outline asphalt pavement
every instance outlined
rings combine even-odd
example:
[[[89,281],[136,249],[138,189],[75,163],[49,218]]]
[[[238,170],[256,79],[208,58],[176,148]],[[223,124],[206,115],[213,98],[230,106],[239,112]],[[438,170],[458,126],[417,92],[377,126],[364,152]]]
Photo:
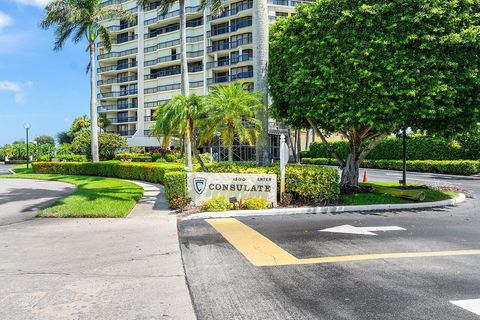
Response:
[[[4,162],[0,162],[0,174],[11,174],[10,170],[14,168],[16,166],[14,165],[6,165],[2,163]]]
[[[75,191],[76,187],[70,184],[61,182],[26,179],[12,179],[0,179],[0,226],[20,222],[34,218],[40,210],[49,206],[59,199]]]
[[[232,219],[193,220],[182,222],[179,226],[182,252],[188,282],[198,319],[446,319],[480,319],[480,200],[480,178],[427,174],[409,173],[408,178],[410,182],[457,186],[466,189],[475,197],[457,206],[423,210],[385,211],[354,213],[256,217]],[[400,172],[377,170],[368,170],[371,181],[397,181],[402,177]]]

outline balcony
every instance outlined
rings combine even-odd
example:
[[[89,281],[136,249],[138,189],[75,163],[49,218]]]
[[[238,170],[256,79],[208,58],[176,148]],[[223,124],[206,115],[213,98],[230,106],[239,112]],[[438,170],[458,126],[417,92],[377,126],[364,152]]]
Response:
[[[137,23],[130,23],[126,22],[128,23],[122,23],[119,25],[110,26],[106,28],[108,30],[112,32],[115,32],[122,31],[122,30],[137,26]]]
[[[177,54],[164,56],[156,59],[150,60],[144,62],[144,66],[146,67],[154,65],[171,61],[175,61],[180,59],[180,55],[179,53]],[[204,50],[197,50],[199,51],[187,52],[187,58],[194,58],[203,56],[204,52]]]
[[[151,102],[145,102],[144,104],[144,108],[157,108],[157,107],[166,103],[170,101],[170,99],[166,99],[164,100],[159,100]]]
[[[235,65],[242,62],[252,61],[253,59],[253,55],[251,54],[244,54],[234,58],[229,58],[225,60],[214,61],[210,62],[207,63],[207,67],[208,69],[220,67]]]
[[[287,6],[294,7],[298,4],[309,4],[312,2],[310,1],[292,0],[268,0],[268,4],[272,5]]]
[[[103,7],[111,5],[117,5],[130,1],[128,0],[108,0],[106,1],[102,1],[100,5],[102,7]]]
[[[134,117],[130,117],[112,118],[108,118],[109,121],[113,124],[118,124],[122,123],[135,122],[137,121],[137,117],[135,115]]]
[[[159,43],[156,45],[147,47],[143,50],[147,53],[152,52],[157,50],[180,45],[180,41],[181,40],[178,39],[169,41]],[[187,37],[187,43],[193,43],[203,41],[203,35],[198,35],[200,36]]]
[[[252,19],[248,19],[248,20],[241,21],[232,25],[218,28],[214,28],[210,31],[207,32],[207,37],[210,37],[224,34],[237,31],[239,29],[247,27],[252,26]]]
[[[212,85],[221,83],[225,83],[237,81],[243,79],[253,78],[253,71],[245,71],[247,72],[242,72],[232,75],[218,76],[211,78],[208,79],[207,82],[208,85]]]
[[[137,62],[135,61],[133,62],[125,63],[103,67],[98,68],[97,71],[99,73],[111,71],[115,71],[122,70],[135,67],[137,66]]]
[[[124,43],[138,39],[138,35],[134,34],[136,35],[132,35],[125,37],[119,37],[115,39],[111,39],[111,44],[120,44]],[[98,45],[100,47],[104,47],[104,42],[99,42]]]
[[[152,73],[144,76],[145,81],[146,80],[149,80],[156,79],[160,77],[165,77],[170,76],[177,75],[181,73],[180,68],[175,68],[177,69],[168,70],[164,70]]]
[[[215,20],[227,17],[230,17],[235,15],[242,11],[244,11],[252,8],[253,6],[253,1],[252,1],[245,4],[240,5],[235,8],[227,10],[224,10],[221,14],[217,15],[209,15],[208,18],[209,21]]]
[[[145,116],[144,119],[145,122],[149,122],[156,121],[156,118],[153,116]]]
[[[179,16],[179,10],[175,10],[170,12],[169,12],[164,15],[160,14],[156,17],[151,19],[145,20],[144,24],[147,26],[155,23],[161,20],[167,19],[172,17]],[[186,14],[199,12],[200,8],[200,6],[189,6],[191,7],[186,7],[185,10]],[[160,4],[161,3],[158,3],[155,8],[157,8]]]
[[[120,135],[123,136],[131,137],[132,136],[136,133],[136,130],[125,130],[121,131],[107,131],[107,133],[115,133]]]
[[[218,43],[211,46],[207,47],[207,52],[210,53],[218,51],[234,49],[242,45],[245,45],[252,44],[253,40],[253,37],[249,36],[250,37],[243,38],[235,41]]]
[[[100,99],[111,98],[121,97],[131,95],[135,95],[138,93],[138,89],[130,89],[126,90],[116,91],[101,93],[100,93],[96,96]]]
[[[97,56],[98,60],[106,59],[111,58],[117,58],[130,55],[136,54],[138,51],[137,47],[133,49],[126,50],[119,52],[111,52],[103,54],[101,54]]]
[[[104,112],[118,110],[134,109],[138,108],[138,104],[136,103],[130,103],[126,104],[122,104],[106,105],[102,105],[97,107],[98,112]]]
[[[105,85],[117,83],[123,83],[128,82],[137,81],[137,77],[135,74],[134,76],[120,77],[107,79],[105,80],[101,80],[97,81],[97,85]]]
[[[149,94],[166,91],[180,90],[181,88],[181,83],[176,83],[174,84],[157,86],[157,87],[150,88],[146,88],[144,91],[145,94]],[[190,82],[190,88],[195,88],[202,87],[203,85],[203,81],[197,81],[195,82]]]

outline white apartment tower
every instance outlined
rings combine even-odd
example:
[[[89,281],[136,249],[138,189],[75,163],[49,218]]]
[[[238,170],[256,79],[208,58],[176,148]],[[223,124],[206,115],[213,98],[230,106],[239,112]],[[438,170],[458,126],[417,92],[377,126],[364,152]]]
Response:
[[[180,94],[180,66],[179,17],[178,6],[174,6],[165,16],[158,12],[159,1],[152,0],[150,5],[144,10],[137,7],[137,0],[104,0],[103,5],[121,5],[137,16],[137,23],[127,23],[117,20],[111,20],[104,23],[112,33],[112,51],[107,53],[99,42],[98,49],[98,113],[105,113],[112,124],[107,130],[125,136],[130,146],[150,147],[159,146],[158,139],[149,135],[149,129],[154,120],[152,116],[158,105]],[[253,37],[252,32],[253,0],[225,0],[225,10],[218,16],[213,16],[208,11],[204,12],[199,11],[199,0],[186,0],[188,69],[190,81],[190,92],[200,95],[206,94],[211,85],[241,80],[253,83]],[[270,21],[293,14],[297,3],[305,1],[279,0],[269,0],[269,11]]]

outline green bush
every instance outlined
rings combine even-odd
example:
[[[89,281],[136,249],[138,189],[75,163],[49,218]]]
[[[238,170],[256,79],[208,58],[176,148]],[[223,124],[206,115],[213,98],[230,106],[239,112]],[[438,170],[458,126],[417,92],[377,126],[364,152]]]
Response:
[[[471,175],[480,173],[480,161],[466,160],[447,160],[443,161],[437,160],[407,160],[407,170],[417,172],[423,172],[462,175]],[[360,167],[391,170],[402,170],[403,164],[401,160],[365,160]],[[301,162],[305,164],[322,165],[338,165],[335,159],[327,158],[303,158]]]
[[[204,202],[204,203],[201,208],[201,211],[217,212],[222,211],[226,211],[232,208],[232,206],[229,200],[226,196],[222,195],[221,195],[214,197]]]
[[[269,203],[268,200],[267,200],[263,198],[247,198],[241,202],[241,207],[242,209],[253,210],[259,210],[271,208]]]
[[[177,209],[172,204],[172,202],[178,202],[178,199],[183,199],[181,198],[188,199],[187,190],[187,177],[186,172],[167,172],[164,177],[164,189],[165,195],[167,202],[172,209]]]
[[[72,162],[87,162],[88,160],[86,155],[85,155],[65,154],[63,155],[59,155],[55,156],[55,159],[59,160],[57,161]]]
[[[159,160],[164,160],[163,156],[161,155],[163,154],[157,153],[152,153],[151,155],[151,159],[153,162],[157,162]]]
[[[456,138],[457,142],[439,137],[430,137],[422,135],[414,135],[409,137],[407,141],[408,155],[409,160],[480,160],[480,134],[471,133],[462,135]],[[367,157],[368,160],[401,160],[403,155],[402,139],[392,138],[388,138],[377,146]],[[301,152],[301,158],[330,158],[334,156],[329,154],[324,144],[320,142],[312,142],[308,151]],[[348,153],[348,142],[345,140],[330,142],[331,147],[343,158],[346,158]]]
[[[181,153],[169,153],[165,154],[165,160],[168,162],[175,162],[182,158],[180,154]]]
[[[337,170],[323,167],[292,165],[286,167],[285,192],[292,194],[293,198],[320,203],[326,203],[334,201],[338,199],[340,195],[339,178]],[[207,164],[207,167],[210,172],[233,173],[243,173],[262,174],[260,173],[276,174],[278,183],[280,183],[279,165],[274,165],[267,167],[255,167],[255,164],[251,162],[240,163],[230,162],[217,163]]]
[[[4,161],[5,164],[26,164],[27,161],[25,160],[7,160],[9,161]]]
[[[35,173],[48,174],[82,175],[95,176],[114,177],[126,179],[140,180],[163,184],[165,174],[170,171],[182,171],[183,167],[177,164],[157,163],[140,163],[113,161],[105,161],[97,163],[83,162],[35,162],[32,166]]]
[[[131,153],[120,153],[116,154],[114,159],[116,160],[134,162],[152,162],[152,157],[148,155],[143,154]]]

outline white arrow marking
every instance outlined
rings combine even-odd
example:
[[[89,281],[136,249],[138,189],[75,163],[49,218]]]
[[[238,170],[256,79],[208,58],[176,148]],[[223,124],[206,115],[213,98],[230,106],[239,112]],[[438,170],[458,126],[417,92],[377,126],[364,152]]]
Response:
[[[472,300],[467,300],[449,301],[453,304],[464,309],[473,313],[477,315],[480,315],[480,299],[470,299]]]
[[[341,225],[343,226],[339,226],[325,229],[319,231],[323,232],[342,233],[354,234],[371,235],[378,235],[375,233],[371,231],[395,231],[406,230],[406,229],[396,226],[389,226],[367,227],[357,227],[350,225]]]

